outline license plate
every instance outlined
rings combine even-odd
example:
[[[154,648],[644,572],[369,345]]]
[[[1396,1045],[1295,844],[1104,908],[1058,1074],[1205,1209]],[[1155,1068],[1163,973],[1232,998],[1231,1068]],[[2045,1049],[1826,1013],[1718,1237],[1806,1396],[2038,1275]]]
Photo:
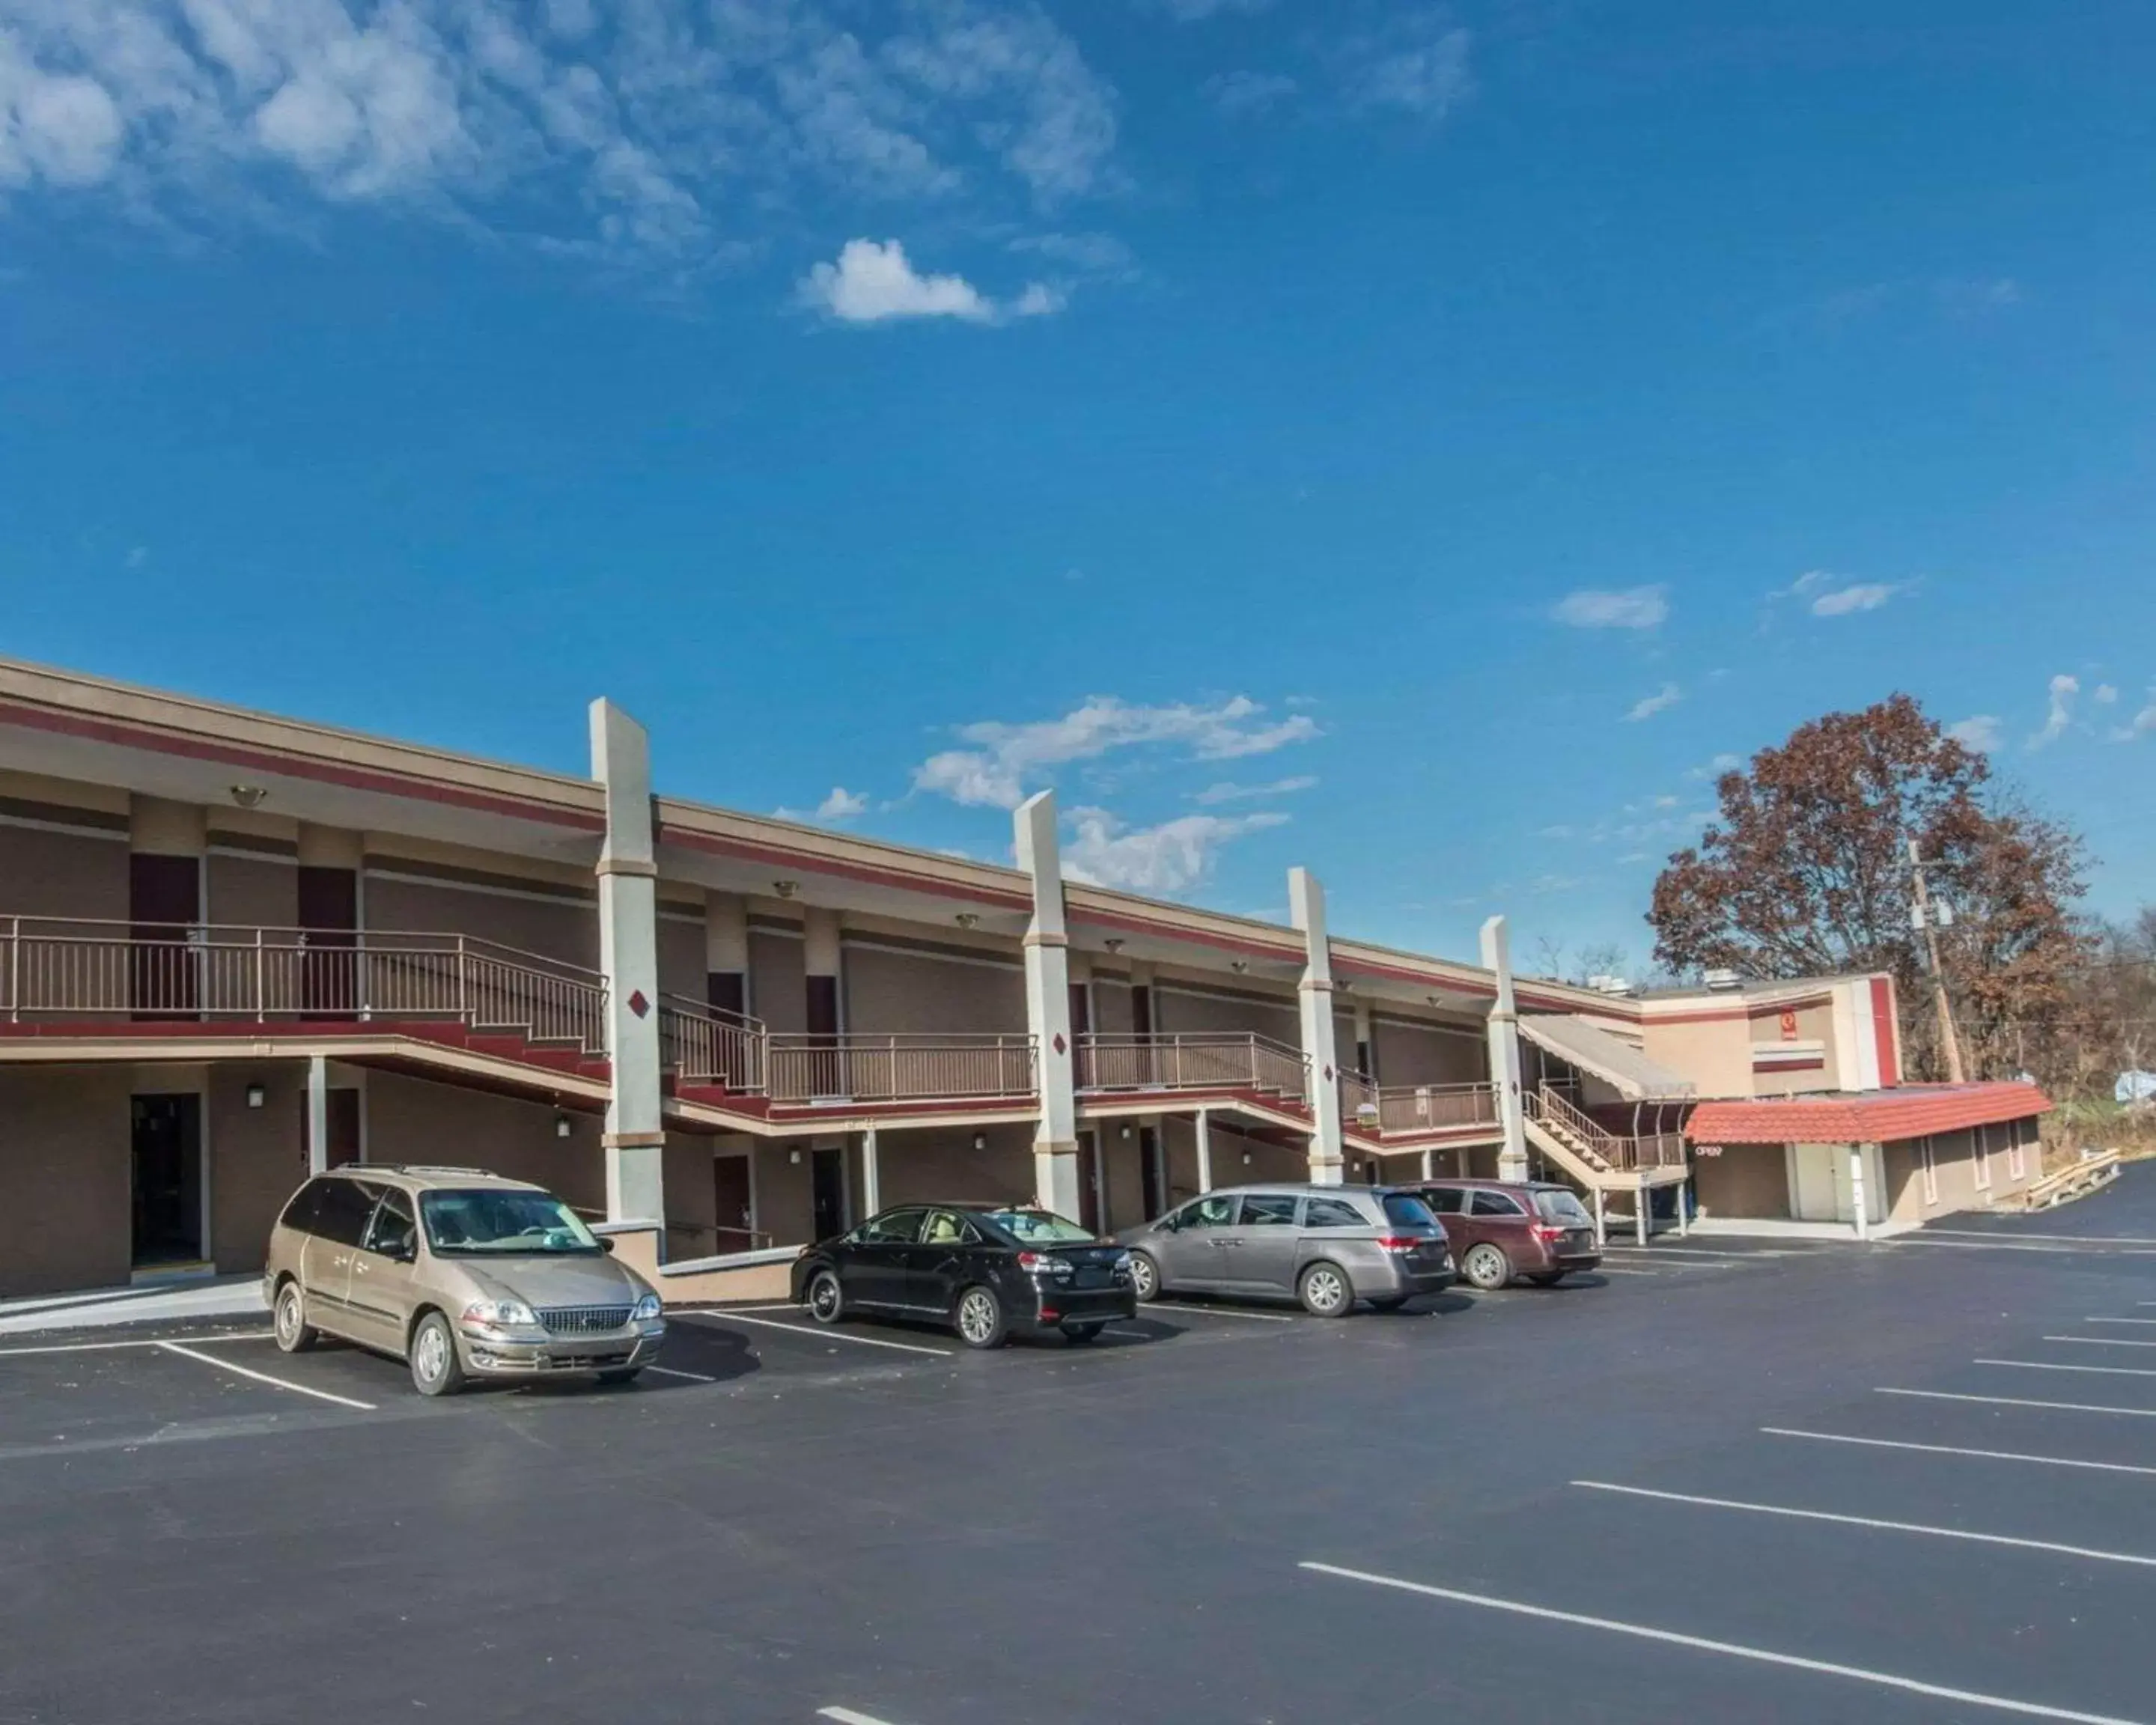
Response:
[[[1081,1268],[1076,1274],[1075,1286],[1091,1290],[1110,1286],[1111,1276],[1108,1271],[1099,1268]]]

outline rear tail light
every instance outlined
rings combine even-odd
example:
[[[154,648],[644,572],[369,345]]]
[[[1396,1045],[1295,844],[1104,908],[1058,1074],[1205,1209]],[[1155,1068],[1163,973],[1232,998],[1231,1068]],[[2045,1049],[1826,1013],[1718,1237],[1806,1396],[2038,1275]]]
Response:
[[[1548,1223],[1536,1223],[1530,1225],[1530,1235],[1537,1240],[1545,1243],[1555,1243],[1564,1239],[1568,1231],[1563,1226]]]
[[[1402,1253],[1410,1252],[1431,1242],[1421,1236],[1379,1236],[1375,1243],[1380,1250],[1389,1252]]]
[[[1017,1263],[1020,1269],[1030,1274],[1045,1274],[1060,1279],[1070,1277],[1074,1273],[1074,1267],[1069,1260],[1051,1255],[1022,1250],[1018,1255]]]

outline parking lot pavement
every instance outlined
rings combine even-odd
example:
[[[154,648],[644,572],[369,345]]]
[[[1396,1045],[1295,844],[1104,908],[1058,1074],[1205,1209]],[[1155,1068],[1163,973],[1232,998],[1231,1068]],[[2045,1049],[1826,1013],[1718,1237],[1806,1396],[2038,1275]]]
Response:
[[[478,1721],[616,1717],[948,1725],[1135,1715],[1187,1722],[1419,1722],[1436,1714],[1603,1721],[2153,1721],[2145,1650],[2156,1548],[2156,1378],[2026,1368],[2155,1357],[2092,1342],[2156,1339],[2155,1313],[2146,1264],[2127,1256],[1846,1246],[1646,1271],[1327,1323],[1287,1309],[1164,1303],[1086,1348],[1050,1341],[978,1355],[935,1329],[864,1325],[822,1331],[787,1307],[680,1315],[655,1376],[625,1391],[500,1392],[423,1403],[394,1364],[341,1348],[289,1359],[259,1341],[0,1357],[0,1605],[21,1656],[0,1661],[0,1716],[64,1724],[122,1719],[356,1722],[424,1711]],[[2106,1235],[2156,1234],[2156,1183],[2133,1170],[2108,1203]],[[363,1409],[220,1368],[225,1357]]]

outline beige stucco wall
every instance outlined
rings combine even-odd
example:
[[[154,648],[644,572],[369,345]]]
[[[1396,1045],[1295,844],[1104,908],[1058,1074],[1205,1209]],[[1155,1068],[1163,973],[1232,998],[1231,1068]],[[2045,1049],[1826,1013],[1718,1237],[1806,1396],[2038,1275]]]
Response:
[[[129,915],[129,850],[124,829],[109,839],[0,824],[0,916],[33,916],[124,922]]]
[[[1787,1219],[1791,1210],[1784,1145],[1740,1144],[1726,1147],[1719,1157],[1699,1157],[1695,1159],[1694,1192],[1702,1213],[1713,1218]]]
[[[1255,1034],[1292,1047],[1300,1045],[1300,1024],[1295,1001],[1222,993],[1190,993],[1165,984],[1155,989],[1157,1030],[1171,1032],[1205,1031]]]
[[[455,933],[516,948],[588,969],[597,969],[598,959],[598,924],[594,904],[567,899],[554,900],[384,876],[372,858],[362,884],[362,921],[368,929],[403,932]],[[379,866],[393,870],[398,866],[393,860],[382,860]]]
[[[751,1009],[773,1032],[799,1033],[806,1029],[805,948],[803,941],[752,928],[748,941],[751,965]]]
[[[1753,1095],[1750,1039],[1746,1019],[1741,1014],[1725,1019],[1679,1023],[1660,1022],[1650,1017],[1643,1022],[1643,1050],[1647,1057],[1685,1076],[1693,1082],[1700,1097],[1743,1098]]]
[[[956,1034],[994,1031],[1024,1035],[1027,1027],[1023,969],[976,961],[955,961],[848,942],[844,948],[844,1022],[849,1031],[868,1033],[896,1032]]]
[[[131,1250],[131,1087],[126,1070],[110,1067],[28,1070],[0,1069],[0,1296],[125,1284],[130,1276]]]
[[[1447,1084],[1480,1081],[1487,1076],[1487,1042],[1482,1038],[1418,1027],[1399,1020],[1379,1017],[1373,1024],[1378,1081],[1385,1086]]]
[[[367,1153],[372,1162],[428,1163],[478,1168],[546,1186],[572,1205],[595,1211],[604,1208],[605,1178],[598,1117],[570,1113],[570,1137],[557,1136],[557,1111],[550,1106],[397,1074],[370,1073],[367,1097]]]

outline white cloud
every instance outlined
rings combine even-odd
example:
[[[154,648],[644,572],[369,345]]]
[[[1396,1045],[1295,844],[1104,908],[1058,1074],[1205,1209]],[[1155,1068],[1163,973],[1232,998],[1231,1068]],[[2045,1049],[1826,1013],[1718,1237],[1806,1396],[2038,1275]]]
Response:
[[[1265,784],[1246,786],[1231,782],[1218,782],[1193,794],[1192,800],[1202,806],[1215,806],[1229,802],[1257,799],[1298,793],[1315,788],[1320,781],[1314,776],[1304,775],[1281,778]]]
[[[2002,721],[1999,716],[1992,715],[1976,715],[1958,721],[1946,726],[1946,736],[1971,749],[1987,753],[1994,752],[2000,747],[2003,739]]]
[[[2114,704],[2118,697],[2118,690],[2113,685],[2107,683],[2098,685],[2093,691],[2092,699],[2098,705],[2109,706]]]
[[[1732,752],[1724,752],[1717,753],[1706,763],[1686,770],[1685,778],[1695,780],[1711,780],[1718,778],[1723,773],[1740,768],[1743,763],[1740,756]]]
[[[1245,816],[1187,815],[1152,827],[1132,829],[1106,809],[1082,807],[1071,812],[1075,836],[1063,846],[1063,870],[1068,879],[1141,892],[1173,894],[1199,883],[1209,875],[1217,850],[1224,845],[1245,834],[1286,824],[1288,816],[1275,813],[1255,813]]]
[[[1666,586],[1656,584],[1621,590],[1580,589],[1568,594],[1553,607],[1551,614],[1556,621],[1573,627],[1590,629],[1616,628],[1642,629],[1658,627],[1670,615]]]
[[[1250,14],[1266,10],[1274,0],[1145,0],[1148,8],[1163,13],[1176,23],[1185,23],[1199,22],[1223,14]]]
[[[1444,10],[1400,10],[1381,33],[1349,43],[1344,83],[1349,101],[1358,107],[1398,109],[1440,120],[1474,88],[1469,62],[1471,38],[1467,29],[1452,23]]]
[[[719,212],[780,207],[828,188],[850,199],[957,200],[978,219],[1020,220],[1041,207],[1123,185],[1115,166],[1116,96],[1046,12],[1029,0],[900,0],[869,8],[832,0],[0,0],[0,190],[107,191],[117,208],[148,219],[198,226],[259,218],[283,224],[311,200],[358,202],[528,239],[549,251],[620,263],[701,267],[748,244],[720,230]]]
[[[2109,734],[2111,741],[2117,742],[2131,742],[2144,736],[2156,732],[2156,698],[2153,698],[2125,724],[2113,728]]]
[[[1569,840],[1576,836],[1576,829],[1569,824],[1558,824],[1547,826],[1536,830],[1532,836],[1542,839],[1557,841]]]
[[[1099,757],[1117,748],[1152,746],[1185,747],[1199,760],[1227,760],[1265,753],[1318,735],[1316,721],[1299,713],[1272,723],[1262,721],[1263,707],[1239,695],[1216,705],[1134,706],[1111,696],[1094,696],[1060,718],[1029,722],[979,721],[960,727],[957,735],[969,747],[940,752],[915,770],[913,786],[970,805],[1015,808],[1050,767]]]
[[[858,238],[844,244],[835,263],[817,263],[796,288],[799,301],[843,322],[861,324],[919,318],[952,318],[981,323],[1046,315],[1062,309],[1062,296],[1042,283],[1030,284],[1005,305],[988,299],[963,277],[950,274],[922,275],[914,269],[898,239],[881,243]]]
[[[1682,697],[1678,685],[1672,682],[1666,682],[1657,692],[1638,701],[1625,714],[1627,722],[1635,722],[1649,719],[1678,703]]]
[[[2049,699],[2046,721],[2041,729],[2030,737],[2026,747],[2032,751],[2045,747],[2059,740],[2071,722],[2073,702],[2081,691],[2078,678],[2066,673],[2052,675],[2048,685]]]
[[[1224,115],[1241,116],[1260,112],[1296,95],[1299,86],[1295,78],[1283,74],[1240,69],[1209,76],[1200,89],[1208,100]]]
[[[857,817],[866,811],[869,799],[865,793],[851,792],[835,785],[816,810],[818,817],[827,819],[839,819]]]
[[[1832,618],[1876,609],[1910,588],[1913,583],[1856,583],[1826,570],[1812,570],[1799,576],[1789,588],[1775,596],[1798,598],[1815,617]]]

